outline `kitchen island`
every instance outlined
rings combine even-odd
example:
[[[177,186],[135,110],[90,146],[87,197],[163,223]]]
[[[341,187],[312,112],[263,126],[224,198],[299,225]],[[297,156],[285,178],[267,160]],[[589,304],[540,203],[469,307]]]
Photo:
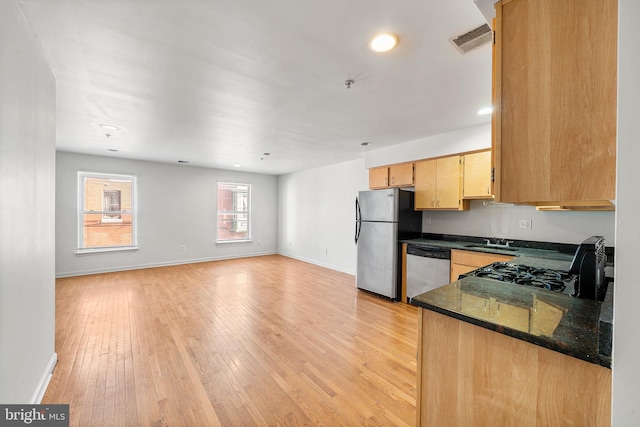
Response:
[[[610,425],[611,377],[611,344],[610,323],[600,326],[610,313],[613,289],[611,285],[604,302],[574,298],[565,293],[559,293],[477,277],[469,276],[412,298],[410,303],[420,307],[418,359],[417,409],[417,425],[527,425]],[[566,256],[548,251],[544,257],[522,255],[514,261],[563,268],[568,266]]]

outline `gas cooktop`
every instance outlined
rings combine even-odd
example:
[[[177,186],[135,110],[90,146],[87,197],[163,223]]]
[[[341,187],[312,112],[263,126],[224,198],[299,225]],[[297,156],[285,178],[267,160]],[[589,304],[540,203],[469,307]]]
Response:
[[[553,292],[566,293],[570,293],[573,289],[573,285],[576,279],[575,275],[562,271],[519,265],[503,262],[497,262],[487,266],[462,275],[458,278],[472,276],[490,279],[548,290]]]

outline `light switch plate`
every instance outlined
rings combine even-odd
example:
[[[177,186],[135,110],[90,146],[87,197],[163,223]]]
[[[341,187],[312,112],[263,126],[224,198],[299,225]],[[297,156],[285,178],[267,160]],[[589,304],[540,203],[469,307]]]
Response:
[[[532,220],[528,219],[522,219],[520,220],[519,221],[519,228],[522,229],[528,229],[528,230],[532,229]]]

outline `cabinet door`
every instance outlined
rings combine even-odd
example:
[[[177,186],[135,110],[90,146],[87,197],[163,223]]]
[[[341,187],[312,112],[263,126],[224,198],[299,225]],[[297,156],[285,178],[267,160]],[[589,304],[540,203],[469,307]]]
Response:
[[[452,282],[458,280],[458,277],[462,274],[464,274],[473,271],[480,267],[461,264],[458,264],[451,262],[451,266],[450,281]]]
[[[615,199],[617,60],[617,0],[586,1],[580,0],[514,0],[496,3],[495,95],[496,99],[494,141],[496,176],[495,196],[497,201],[538,204],[555,201],[605,201]]]
[[[511,256],[496,254],[459,250],[451,250],[451,282],[458,280],[459,275],[469,272],[496,262],[506,262],[514,258]]]
[[[409,187],[414,185],[414,163],[406,163],[402,164],[391,165],[389,168],[389,180],[390,186],[405,187]]]
[[[461,167],[460,156],[454,156],[450,157],[442,158],[437,159],[437,184],[436,207],[442,209],[459,209],[461,201]]]
[[[491,151],[485,151],[483,152],[468,154],[463,156],[463,198],[472,198],[479,199],[492,197],[491,190],[491,163],[492,165]]]
[[[471,251],[455,249],[451,251],[451,263],[460,264],[476,267],[474,269],[488,265],[495,262],[506,262],[513,259],[514,256],[498,254],[477,252]]]
[[[369,189],[387,188],[389,184],[389,167],[378,167],[369,169]]]
[[[415,163],[415,210],[428,209],[467,210],[469,207],[468,202],[462,203],[461,192],[462,181],[460,156],[452,156],[442,158],[425,160]]]
[[[436,204],[437,168],[437,160],[425,160],[415,163],[415,209],[426,209],[435,208]]]

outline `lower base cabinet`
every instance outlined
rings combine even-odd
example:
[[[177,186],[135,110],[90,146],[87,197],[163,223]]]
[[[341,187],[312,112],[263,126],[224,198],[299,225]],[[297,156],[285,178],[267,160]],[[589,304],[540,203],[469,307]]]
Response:
[[[563,425],[586,426],[609,426],[611,422],[611,370],[595,364],[587,362],[428,310],[420,308],[418,356],[417,411],[416,426],[559,426]]]

